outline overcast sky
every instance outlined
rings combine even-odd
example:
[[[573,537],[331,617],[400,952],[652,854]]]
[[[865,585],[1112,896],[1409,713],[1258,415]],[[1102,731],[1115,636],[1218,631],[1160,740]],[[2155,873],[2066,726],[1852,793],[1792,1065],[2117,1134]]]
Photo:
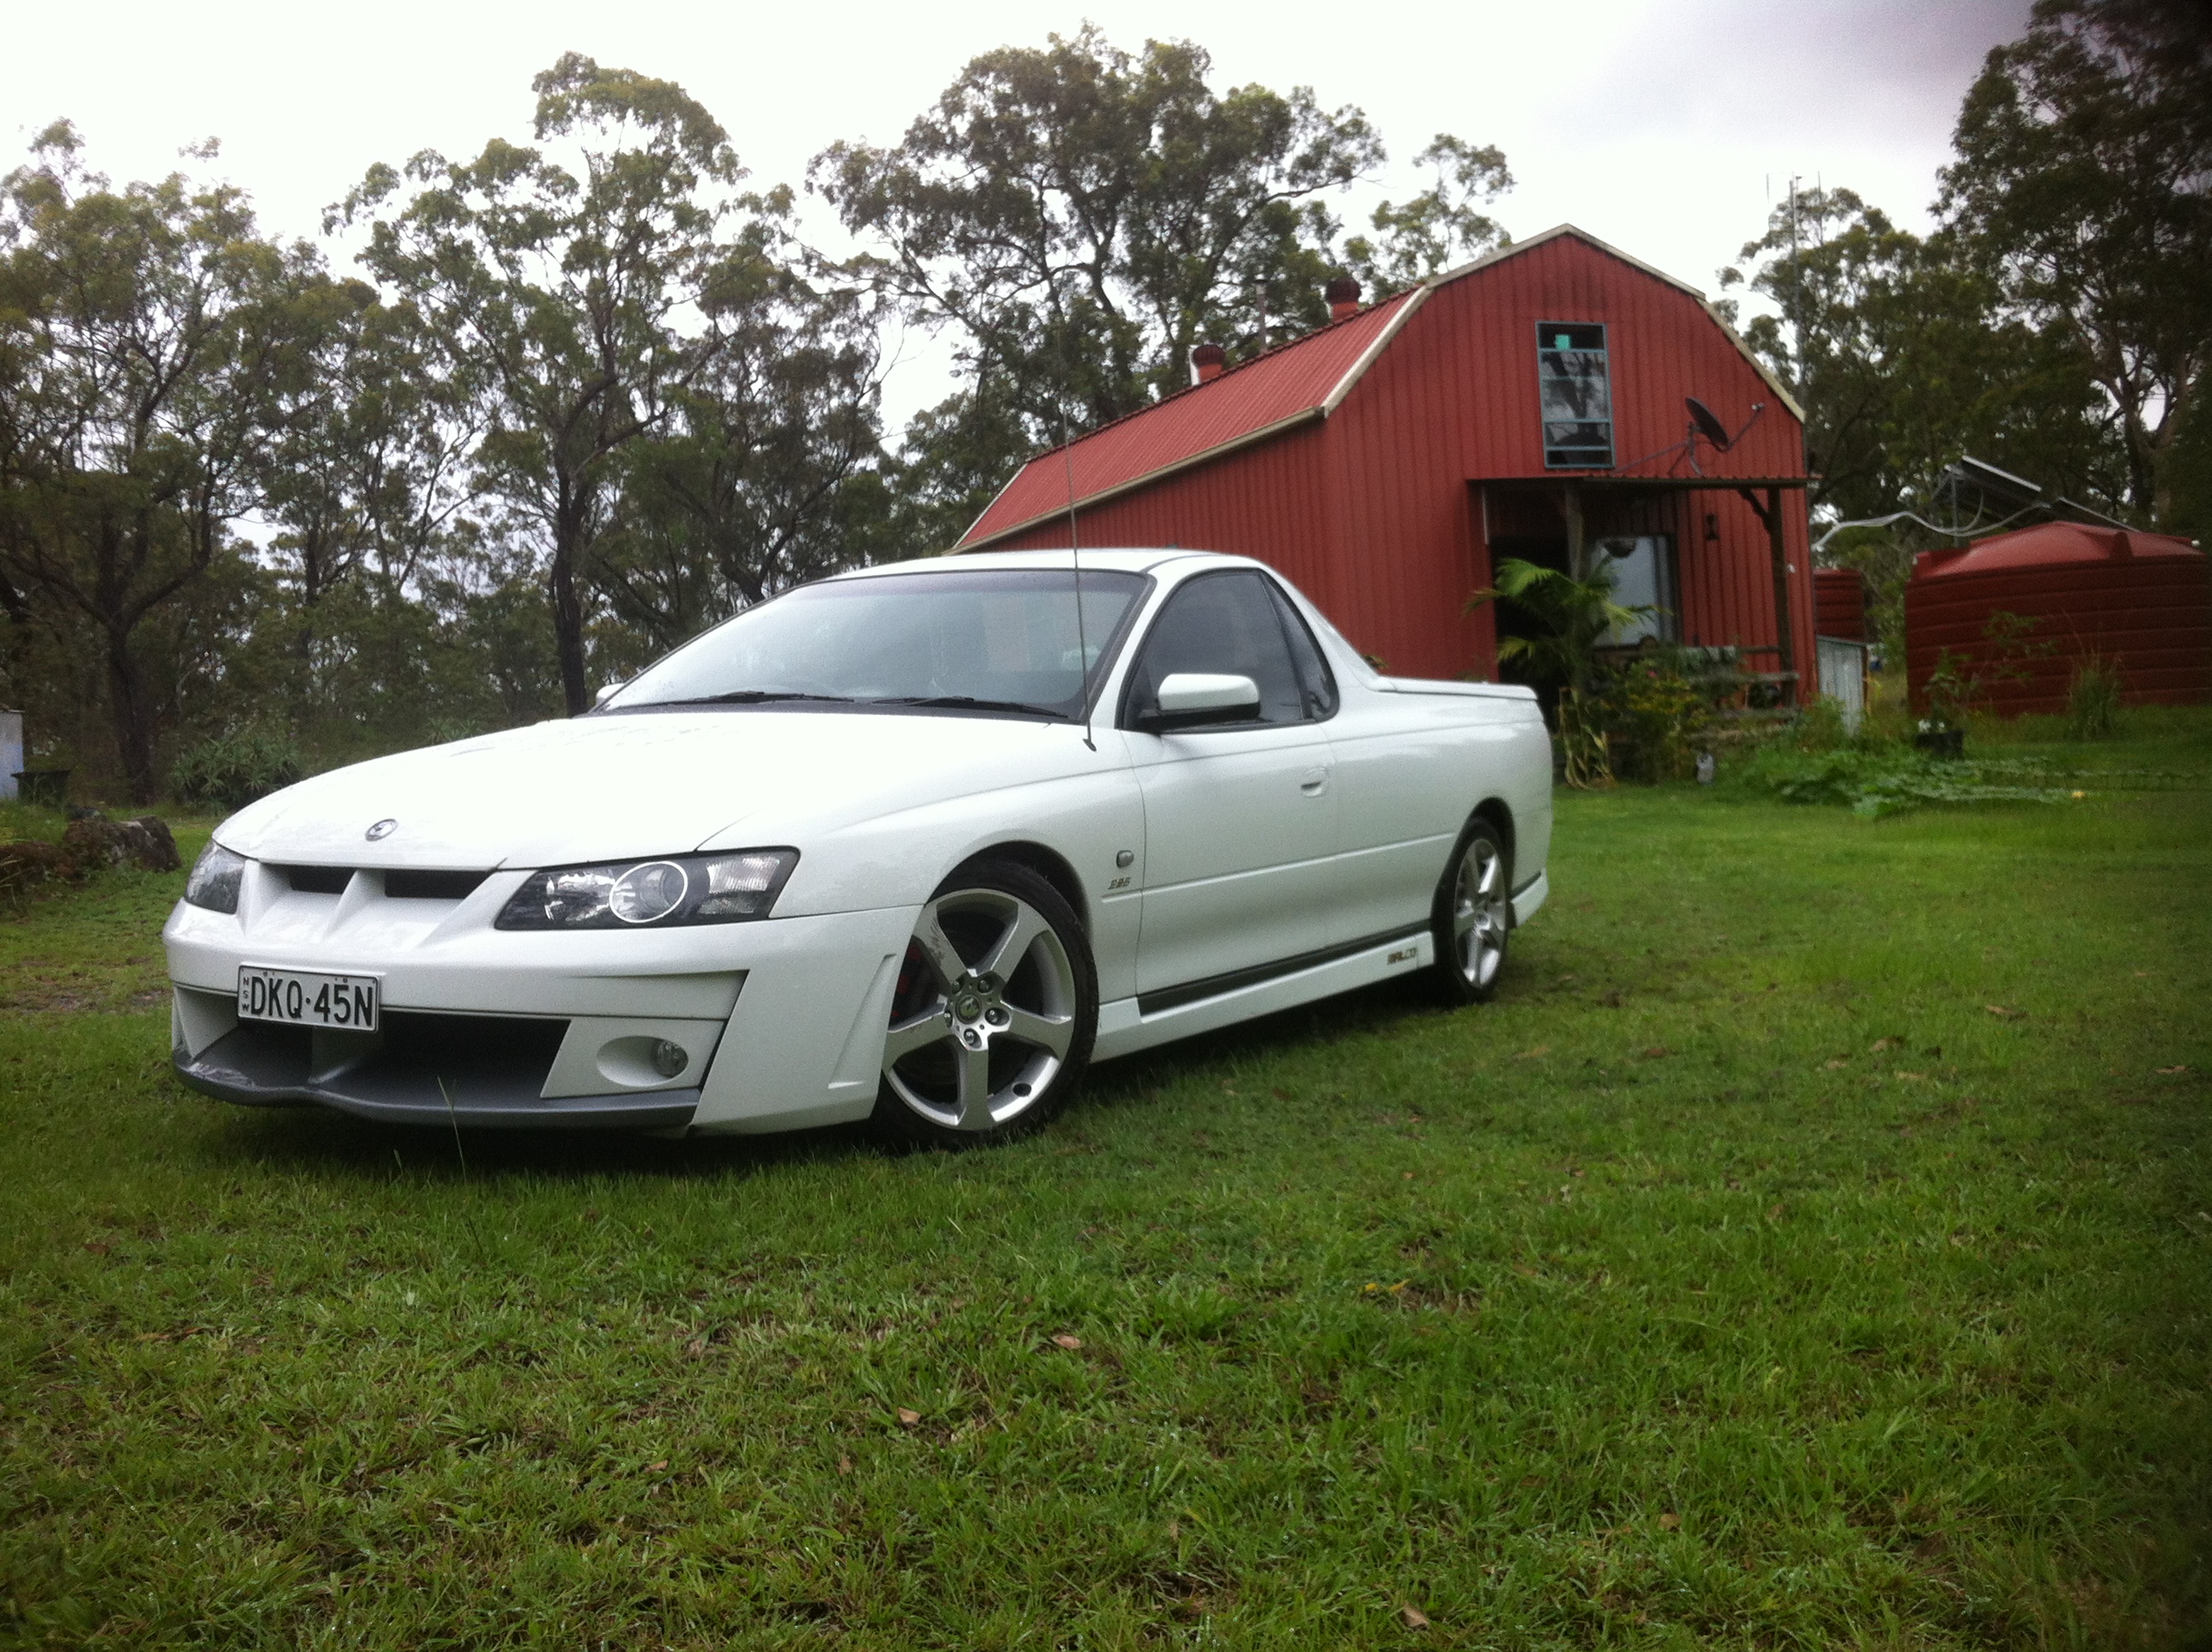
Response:
[[[808,157],[837,137],[890,142],[977,52],[1074,31],[1086,16],[1132,51],[1149,37],[1192,39],[1213,53],[1217,84],[1310,85],[1326,106],[1358,105],[1378,125],[1397,164],[1373,189],[1339,204],[1345,217],[1425,185],[1404,163],[1440,131],[1502,147],[1518,183],[1495,211],[1516,236],[1567,220],[1708,290],[1792,175],[1851,186],[1910,225],[1923,223],[1960,100],[1987,49],[2024,28],[2029,0],[1584,0],[1574,3],[1250,4],[1225,0],[1092,0],[1065,9],[1015,3],[703,4],[684,0],[635,6],[385,0],[374,4],[103,4],[11,7],[0,76],[0,166],[12,165],[30,136],[58,115],[76,122],[94,166],[120,179],[170,170],[182,144],[220,137],[219,171],[254,194],[269,229],[304,235],[369,164],[429,148],[470,156],[493,134],[527,138],[532,75],[568,49],[680,82],[718,117],[758,182],[801,181]],[[892,425],[944,391],[942,350],[914,340],[886,390]],[[808,225],[828,241],[832,226],[816,202]]]

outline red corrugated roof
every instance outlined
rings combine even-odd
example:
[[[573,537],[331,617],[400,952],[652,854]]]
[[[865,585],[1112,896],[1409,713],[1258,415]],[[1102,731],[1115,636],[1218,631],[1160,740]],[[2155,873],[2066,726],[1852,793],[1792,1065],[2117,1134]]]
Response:
[[[1286,423],[1322,414],[1334,392],[1425,288],[1417,288],[1232,368],[1220,376],[1075,440],[1065,451],[1056,448],[1026,463],[970,528],[960,544],[973,545],[1069,507],[1071,470],[1075,502],[1087,502],[1198,460]]]

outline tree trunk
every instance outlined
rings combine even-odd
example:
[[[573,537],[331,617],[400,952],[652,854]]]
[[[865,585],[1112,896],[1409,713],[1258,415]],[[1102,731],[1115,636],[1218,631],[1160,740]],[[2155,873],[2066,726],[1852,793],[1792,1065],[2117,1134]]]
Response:
[[[153,741],[154,717],[143,671],[129,649],[129,630],[111,623],[107,628],[106,664],[110,684],[111,708],[118,752],[124,768],[132,804],[150,805],[157,800],[158,792],[154,769]]]
[[[566,714],[574,718],[590,709],[591,699],[584,653],[582,604],[574,576],[574,560],[568,545],[557,547],[550,572],[550,585],[556,647]]]

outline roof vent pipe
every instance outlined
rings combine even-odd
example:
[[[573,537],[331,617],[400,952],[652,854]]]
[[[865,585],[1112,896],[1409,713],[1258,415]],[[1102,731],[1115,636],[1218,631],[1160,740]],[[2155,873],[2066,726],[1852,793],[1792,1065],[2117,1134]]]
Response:
[[[1359,313],[1362,288],[1358,281],[1347,276],[1340,276],[1329,280],[1324,289],[1324,296],[1329,306],[1332,322],[1340,322],[1353,317]]]
[[[1196,382],[1202,384],[1218,378],[1225,371],[1226,350],[1218,344],[1208,343],[1197,345],[1191,352],[1191,361],[1195,372]]]

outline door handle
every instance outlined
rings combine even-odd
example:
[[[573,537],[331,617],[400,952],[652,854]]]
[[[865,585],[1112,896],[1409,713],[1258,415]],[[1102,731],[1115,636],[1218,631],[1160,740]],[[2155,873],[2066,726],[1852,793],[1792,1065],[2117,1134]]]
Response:
[[[1300,780],[1300,791],[1308,797],[1319,797],[1326,791],[1330,771],[1326,768],[1318,768],[1309,770]]]

